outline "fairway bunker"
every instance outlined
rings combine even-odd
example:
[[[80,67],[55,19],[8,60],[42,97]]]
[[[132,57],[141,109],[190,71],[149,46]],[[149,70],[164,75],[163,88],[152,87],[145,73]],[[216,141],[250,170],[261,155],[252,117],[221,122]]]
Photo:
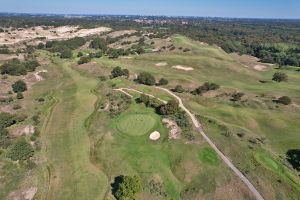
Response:
[[[156,132],[151,133],[149,137],[151,139],[149,140],[155,141],[159,139],[160,139],[160,133],[158,131],[154,131]]]

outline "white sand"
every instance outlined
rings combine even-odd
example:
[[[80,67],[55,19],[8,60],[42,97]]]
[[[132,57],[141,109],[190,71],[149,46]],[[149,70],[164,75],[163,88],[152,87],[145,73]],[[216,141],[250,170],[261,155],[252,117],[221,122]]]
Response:
[[[254,69],[258,71],[262,71],[266,70],[267,67],[263,65],[256,65],[255,64]]]
[[[165,62],[162,62],[154,64],[159,67],[166,66],[169,64]]]
[[[191,67],[180,66],[182,65],[175,65],[177,66],[173,66],[172,68],[186,71],[191,71],[195,69]]]
[[[160,133],[158,131],[154,131],[156,132],[151,133],[149,137],[151,139],[149,140],[155,141],[159,139],[160,137]]]

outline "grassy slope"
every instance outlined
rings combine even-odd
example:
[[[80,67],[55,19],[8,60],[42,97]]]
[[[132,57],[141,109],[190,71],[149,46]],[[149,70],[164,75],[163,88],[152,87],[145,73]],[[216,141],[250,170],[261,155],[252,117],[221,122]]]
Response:
[[[58,81],[64,84],[57,90],[53,96],[57,102],[50,116],[43,133],[43,140],[46,146],[45,148],[50,178],[49,183],[49,190],[46,199],[97,199],[103,196],[107,186],[107,180],[104,174],[90,163],[90,144],[85,121],[93,111],[96,100],[96,96],[91,93],[91,90],[96,87],[98,81],[81,76],[78,72],[73,70],[68,66],[69,64],[58,61],[55,67],[60,69],[62,76]]]
[[[189,47],[193,51],[189,53],[169,53],[147,54],[141,56],[137,56],[132,59],[125,59],[109,60],[105,58],[96,61],[101,65],[108,69],[115,66],[122,66],[127,68],[133,73],[144,71],[152,72],[157,78],[163,77],[170,80],[170,85],[182,84],[186,87],[194,87],[199,85],[206,81],[211,81],[220,84],[223,90],[235,90],[244,92],[250,100],[246,103],[237,105],[232,103],[227,99],[215,99],[203,97],[193,97],[189,95],[182,95],[187,106],[196,113],[216,120],[232,129],[234,135],[228,138],[221,134],[222,130],[210,128],[207,129],[207,133],[220,147],[239,167],[253,181],[266,197],[280,199],[294,199],[299,193],[298,187],[300,179],[293,175],[286,175],[294,173],[279,162],[279,156],[284,155],[287,150],[291,148],[297,148],[300,142],[300,138],[297,130],[300,128],[297,122],[300,117],[299,109],[290,106],[286,107],[282,106],[278,107],[270,100],[272,96],[288,95],[293,98],[298,105],[300,90],[298,86],[300,82],[298,72],[294,70],[281,70],[270,66],[266,72],[259,72],[251,68],[247,68],[242,65],[231,56],[216,47],[202,45],[181,36],[174,36],[173,41],[176,46]],[[262,158],[255,155],[262,151],[261,145],[254,146],[254,149],[250,149],[248,139],[252,137],[266,138],[266,144],[262,145],[263,149],[267,150],[271,153],[264,154],[267,160],[274,160],[284,172],[280,169],[274,173],[266,164],[257,158]],[[270,81],[273,73],[278,71],[282,71],[288,74],[290,80],[285,83],[277,83]],[[194,72],[186,72],[173,69],[170,67],[177,64],[194,67]],[[234,134],[241,130],[246,133],[245,139],[240,139]],[[128,85],[127,81],[119,81],[113,81],[120,87]],[[158,67],[154,65],[159,62],[167,62],[169,65],[165,67]],[[152,92],[150,88],[132,85],[150,93]],[[264,100],[257,97],[263,94],[270,99]],[[260,83],[259,80],[270,80],[265,84]],[[156,91],[152,90],[153,94],[160,96]]]

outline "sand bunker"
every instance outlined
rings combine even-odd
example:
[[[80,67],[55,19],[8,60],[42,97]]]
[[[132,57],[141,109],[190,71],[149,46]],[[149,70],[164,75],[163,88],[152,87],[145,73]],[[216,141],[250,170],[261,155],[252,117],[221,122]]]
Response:
[[[151,133],[149,137],[151,139],[149,140],[155,141],[159,139],[160,137],[160,133],[158,131],[154,131],[156,132]]]
[[[39,71],[35,73],[34,74],[35,77],[37,81],[41,81],[45,79],[40,75],[38,74],[43,73],[49,72],[46,70],[42,70],[40,71]]]
[[[166,66],[169,64],[165,62],[161,62],[156,64],[155,65],[159,67]]]
[[[260,71],[265,71],[267,67],[263,65],[255,65],[254,68],[255,70]]]
[[[169,139],[178,139],[181,133],[181,129],[179,127],[176,122],[166,118],[161,121],[166,125],[166,126],[169,130]]]
[[[182,65],[175,65],[177,66],[173,66],[172,68],[186,71],[191,71],[195,69],[191,67],[180,66]]]

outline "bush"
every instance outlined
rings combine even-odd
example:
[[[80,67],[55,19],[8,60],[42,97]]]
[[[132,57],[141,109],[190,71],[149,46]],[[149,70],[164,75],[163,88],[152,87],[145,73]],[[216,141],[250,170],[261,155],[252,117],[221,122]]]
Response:
[[[153,86],[151,85],[155,85],[156,81],[153,75],[147,72],[143,72],[139,74],[137,79],[138,83]]]
[[[72,58],[72,50],[68,48],[64,48],[64,49],[60,51],[60,57],[63,58]]]
[[[135,195],[142,190],[142,184],[140,178],[136,176],[124,176],[120,179],[122,179],[118,185],[117,186],[116,192],[114,194],[117,200],[128,200],[135,199]]]
[[[16,81],[12,86],[12,88],[15,93],[22,92],[26,91],[27,89],[26,83],[24,81],[20,80]]]
[[[277,103],[284,104],[282,105],[287,105],[291,104],[292,101],[290,97],[287,96],[283,96],[277,99]]]
[[[162,77],[159,81],[158,85],[167,85],[169,83],[167,79],[163,78]]]
[[[9,113],[1,112],[0,115],[0,129],[6,128],[13,125],[18,121],[16,115],[13,115]]]
[[[91,59],[89,56],[84,56],[80,57],[80,58],[78,62],[79,65],[83,64],[88,63],[92,60]]]
[[[34,151],[31,145],[22,137],[22,138],[17,139],[12,145],[9,149],[7,155],[7,157],[13,160],[13,161],[22,160],[26,160],[33,156],[34,152]]]
[[[114,78],[122,76],[126,76],[129,77],[129,70],[127,69],[122,69],[122,68],[118,66],[119,67],[115,67],[111,72],[111,77]]]
[[[192,93],[195,95],[201,95],[203,93],[207,92],[211,90],[216,90],[220,88],[220,86],[214,83],[205,82],[203,85],[195,89]]]
[[[26,75],[28,71],[29,72],[35,71],[36,67],[38,67],[40,64],[34,59],[28,60],[24,62],[22,62],[19,60],[15,58],[13,59],[8,61],[3,64],[0,68],[1,75],[2,74],[6,74],[18,76],[21,75]]]
[[[100,38],[96,38],[92,40],[90,44],[90,47],[96,49],[100,49],[104,51],[108,50],[107,49],[107,45],[105,40]]]
[[[241,99],[244,95],[245,94],[241,92],[237,92],[237,93],[232,94],[232,99],[230,100],[235,101],[240,101]]]
[[[77,57],[82,57],[83,55],[83,53],[82,52],[78,52]]]
[[[160,106],[158,112],[159,110],[159,114],[164,115],[171,115],[175,114],[180,111],[177,101],[173,100],[170,101],[166,104],[164,104]]]
[[[174,92],[181,93],[185,92],[184,88],[180,85],[177,85],[172,91]]]
[[[285,73],[277,72],[275,73],[274,74],[272,80],[278,82],[287,81],[288,79],[288,77]]]

